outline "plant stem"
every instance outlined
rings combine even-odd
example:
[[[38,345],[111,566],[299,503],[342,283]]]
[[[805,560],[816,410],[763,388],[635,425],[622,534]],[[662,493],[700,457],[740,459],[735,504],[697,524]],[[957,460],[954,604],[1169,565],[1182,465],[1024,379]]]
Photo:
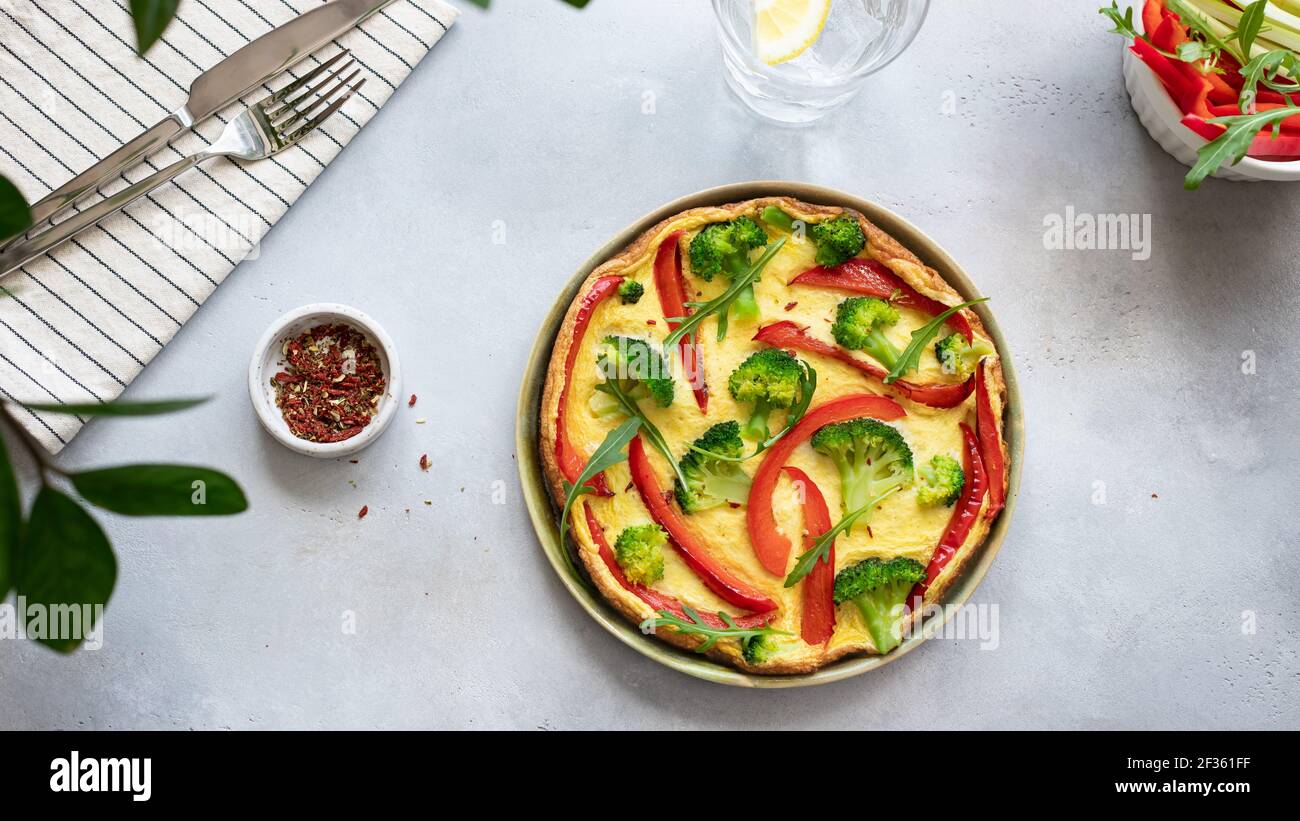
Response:
[[[11,403],[0,401],[0,422],[12,432],[17,440],[22,444],[37,467],[43,484],[48,484],[47,477],[48,473],[54,473],[60,475],[66,475],[65,471],[59,468],[50,461],[45,450],[26,429],[13,415]]]

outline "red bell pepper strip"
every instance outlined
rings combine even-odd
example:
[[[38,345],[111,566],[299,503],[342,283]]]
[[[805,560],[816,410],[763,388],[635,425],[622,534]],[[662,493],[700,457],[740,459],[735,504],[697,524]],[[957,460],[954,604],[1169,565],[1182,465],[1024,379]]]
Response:
[[[826,561],[818,561],[803,580],[803,608],[801,624],[801,639],[810,645],[822,644],[832,637],[835,625],[834,582],[835,553],[832,541]],[[801,469],[786,465],[783,469],[795,483],[801,483],[803,488],[804,538],[804,550],[810,550],[817,538],[831,529],[832,524],[827,504],[817,485]]]
[[[621,568],[599,522],[588,504],[584,503],[588,529],[607,568],[619,584],[657,611],[667,611],[680,618],[689,620],[681,602],[674,597],[642,584],[630,582]],[[775,614],[770,612],[732,616],[738,627],[749,628],[764,626],[771,621]],[[699,617],[711,627],[722,628],[727,626],[715,613],[700,612]]]
[[[1300,135],[1285,133],[1274,140],[1271,131],[1266,129],[1254,137],[1247,155],[1258,158],[1292,159],[1300,158]],[[1203,119],[1194,115],[1187,115],[1181,120],[1182,124],[1206,140],[1211,141],[1222,135],[1224,130],[1223,126],[1207,122]]]
[[[739,579],[717,561],[697,538],[660,489],[652,467],[647,458],[639,434],[629,443],[629,464],[633,481],[652,518],[668,533],[671,543],[705,584],[719,596],[734,605],[756,612],[765,612],[777,609],[778,603]]]
[[[1229,105],[1213,105],[1209,107],[1210,114],[1215,117],[1236,116],[1241,114],[1239,107],[1236,103]],[[1294,115],[1281,121],[1281,131],[1288,133],[1300,133],[1300,115]],[[1289,107],[1281,104],[1256,102],[1256,111],[1274,110]],[[1271,134],[1271,127],[1260,133]]]
[[[950,519],[949,525],[927,567],[925,578],[916,585],[909,596],[909,601],[922,597],[959,549],[966,539],[979,514],[987,488],[987,479],[975,435],[965,423],[960,423],[964,441],[964,467],[966,480],[963,491]]]
[[[781,470],[796,448],[811,437],[815,431],[825,425],[864,416],[891,422],[906,416],[906,411],[892,399],[872,394],[855,394],[835,399],[809,411],[790,431],[768,450],[753,479],[747,505],[747,523],[750,539],[760,563],[773,575],[785,577],[791,542],[779,532],[772,509],[772,498]]]
[[[871,362],[857,358],[848,351],[810,336],[803,327],[787,320],[762,327],[753,339],[780,348],[795,349],[830,357],[856,368],[874,379],[882,380],[889,374],[884,368]],[[941,384],[917,384],[900,379],[888,385],[909,399],[928,406],[939,408],[948,408],[960,405],[974,390],[974,377],[961,383]]]
[[[986,369],[985,362],[981,361],[978,366],[976,376],[976,420],[980,454],[987,476],[989,503],[984,516],[990,520],[1005,506],[1006,486],[1006,461],[1003,453],[997,419],[993,410],[986,382]]]
[[[568,438],[566,419],[567,399],[572,380],[573,368],[586,331],[596,307],[605,299],[616,292],[623,280],[622,276],[608,276],[598,279],[581,299],[575,320],[572,338],[565,362],[564,383],[557,405],[555,450],[558,465],[563,476],[570,483],[577,482],[586,463],[586,458],[579,453]],[[587,484],[600,496],[608,497],[613,495],[602,472],[593,477]]]
[[[1142,18],[1144,31],[1149,35],[1157,29],[1161,23],[1163,18],[1164,8],[1162,0],[1146,0],[1142,10]]]
[[[855,258],[847,261],[838,266],[827,268],[819,266],[803,272],[791,280],[789,284],[833,288],[882,299],[892,299],[894,304],[917,310],[935,317],[947,310],[948,306],[922,295],[884,265],[876,260]],[[970,341],[974,338],[970,323],[964,313],[956,313],[945,322]]]
[[[1181,106],[1182,100],[1189,94],[1195,92],[1185,75],[1176,67],[1173,62],[1145,40],[1137,39],[1131,49],[1158,77],[1175,102]]]
[[[672,317],[685,317],[689,315],[687,308],[678,249],[682,231],[677,231],[665,238],[657,250],[654,268],[656,290],[665,321]],[[679,342],[683,366],[687,380],[691,385],[698,407],[702,413],[707,412],[709,394],[703,371],[703,361],[698,347],[688,336]],[[680,323],[667,321],[669,333],[676,329]]]

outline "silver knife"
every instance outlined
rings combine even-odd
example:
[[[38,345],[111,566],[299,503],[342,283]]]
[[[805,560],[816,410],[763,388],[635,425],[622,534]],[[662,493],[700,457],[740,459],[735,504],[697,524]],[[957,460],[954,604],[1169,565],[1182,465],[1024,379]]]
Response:
[[[206,119],[258,86],[274,77],[391,4],[396,0],[334,0],[303,14],[244,46],[194,80],[185,105],[107,157],[31,206],[33,224],[39,225],[163,145],[181,132]]]

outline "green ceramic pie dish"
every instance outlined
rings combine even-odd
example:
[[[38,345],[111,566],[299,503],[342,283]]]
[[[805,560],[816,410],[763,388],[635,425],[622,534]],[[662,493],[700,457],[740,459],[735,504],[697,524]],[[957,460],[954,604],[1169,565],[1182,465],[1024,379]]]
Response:
[[[595,592],[575,579],[567,569],[558,527],[558,512],[546,489],[539,453],[539,410],[552,348],[563,318],[583,282],[594,269],[629,245],[640,234],[665,218],[691,208],[723,204],[768,196],[791,196],[808,203],[855,208],[931,266],[967,300],[982,296],[965,272],[936,242],[898,215],[873,202],[834,189],[798,182],[761,181],[733,184],[701,191],[670,202],[632,223],[612,238],[574,273],[550,309],[536,337],[524,375],[517,407],[516,447],[523,493],[541,548],[561,582],[577,602],[600,625],[631,648],[671,668],[702,679],[735,686],[777,688],[806,686],[842,680],[889,664],[918,647],[925,637],[941,627],[952,605],[964,605],[984,577],[1002,545],[1015,510],[1023,462],[1024,421],[1012,354],[987,303],[974,307],[999,350],[1007,392],[1005,435],[1009,451],[1009,484],[1006,505],[979,551],[942,599],[945,606],[925,620],[924,628],[886,656],[861,656],[838,661],[809,674],[772,676],[749,674],[642,635],[636,626],[624,619]]]

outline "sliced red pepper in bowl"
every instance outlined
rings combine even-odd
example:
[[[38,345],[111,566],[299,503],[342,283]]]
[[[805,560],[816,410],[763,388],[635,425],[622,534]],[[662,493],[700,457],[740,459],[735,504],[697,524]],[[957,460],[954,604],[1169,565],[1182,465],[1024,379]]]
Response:
[[[830,268],[819,266],[805,271],[792,279],[789,284],[831,288],[892,301],[896,305],[917,310],[934,317],[947,310],[948,306],[919,293],[885,265],[876,260],[856,258]],[[945,322],[969,341],[973,338],[972,327],[963,313],[956,313]]]
[[[657,611],[666,611],[680,618],[688,618],[681,602],[674,597],[642,584],[630,582],[621,568],[599,522],[588,503],[584,503],[587,527],[597,546],[599,554],[607,568],[619,584]],[[763,613],[744,614],[732,616],[736,625],[743,628],[763,627],[775,617],[775,612],[768,611]],[[711,627],[722,628],[727,626],[716,614],[701,610],[699,617]]]
[[[595,310],[603,300],[616,293],[624,277],[614,275],[598,278],[581,300],[576,314],[571,341],[564,366],[564,384],[557,403],[555,449],[558,466],[566,481],[573,484],[579,478],[586,463],[586,459],[571,442],[568,435],[566,420],[567,401],[574,367],[586,331]],[[608,497],[613,495],[602,472],[593,477],[588,484],[599,496]]]
[[[823,644],[832,637],[835,625],[834,582],[835,553],[833,540],[826,559],[816,563],[803,580],[803,609],[801,623],[801,639],[811,645]],[[803,470],[787,465],[782,468],[793,481],[802,485],[803,492],[804,536],[804,550],[811,550],[818,537],[833,527],[828,506],[819,488]]]
[[[768,450],[753,479],[747,505],[747,525],[752,545],[761,564],[773,575],[785,577],[791,544],[789,539],[778,531],[772,507],[772,499],[781,470],[797,447],[809,439],[816,430],[826,425],[859,417],[872,417],[886,422],[906,417],[906,411],[892,399],[872,394],[856,394],[835,399],[810,411],[784,436]]]
[[[793,322],[786,320],[762,327],[753,339],[779,348],[800,350],[833,358],[857,369],[872,378],[882,380],[889,374],[883,367],[856,357],[849,351],[811,336],[806,329]],[[936,408],[948,408],[960,405],[974,390],[974,376],[961,383],[918,384],[903,380],[894,381],[888,386],[913,401]]]
[[[629,465],[634,483],[653,520],[668,533],[670,542],[700,579],[717,595],[732,604],[756,612],[765,612],[777,609],[778,603],[737,577],[714,557],[711,552],[696,536],[662,491],[638,434],[629,444]]]
[[[686,305],[685,289],[678,250],[682,231],[677,231],[665,238],[657,250],[654,268],[656,290],[665,320],[674,317],[685,317],[689,315]],[[698,345],[694,344],[688,336],[679,341],[680,350],[686,380],[690,383],[698,406],[702,413],[707,412],[709,395],[703,369],[703,362]],[[668,331],[676,330],[680,322],[667,321]]]
[[[1165,9],[1161,0],[1145,0],[1142,10],[1142,18],[1144,31],[1149,33],[1155,31],[1161,23],[1164,15]]]

